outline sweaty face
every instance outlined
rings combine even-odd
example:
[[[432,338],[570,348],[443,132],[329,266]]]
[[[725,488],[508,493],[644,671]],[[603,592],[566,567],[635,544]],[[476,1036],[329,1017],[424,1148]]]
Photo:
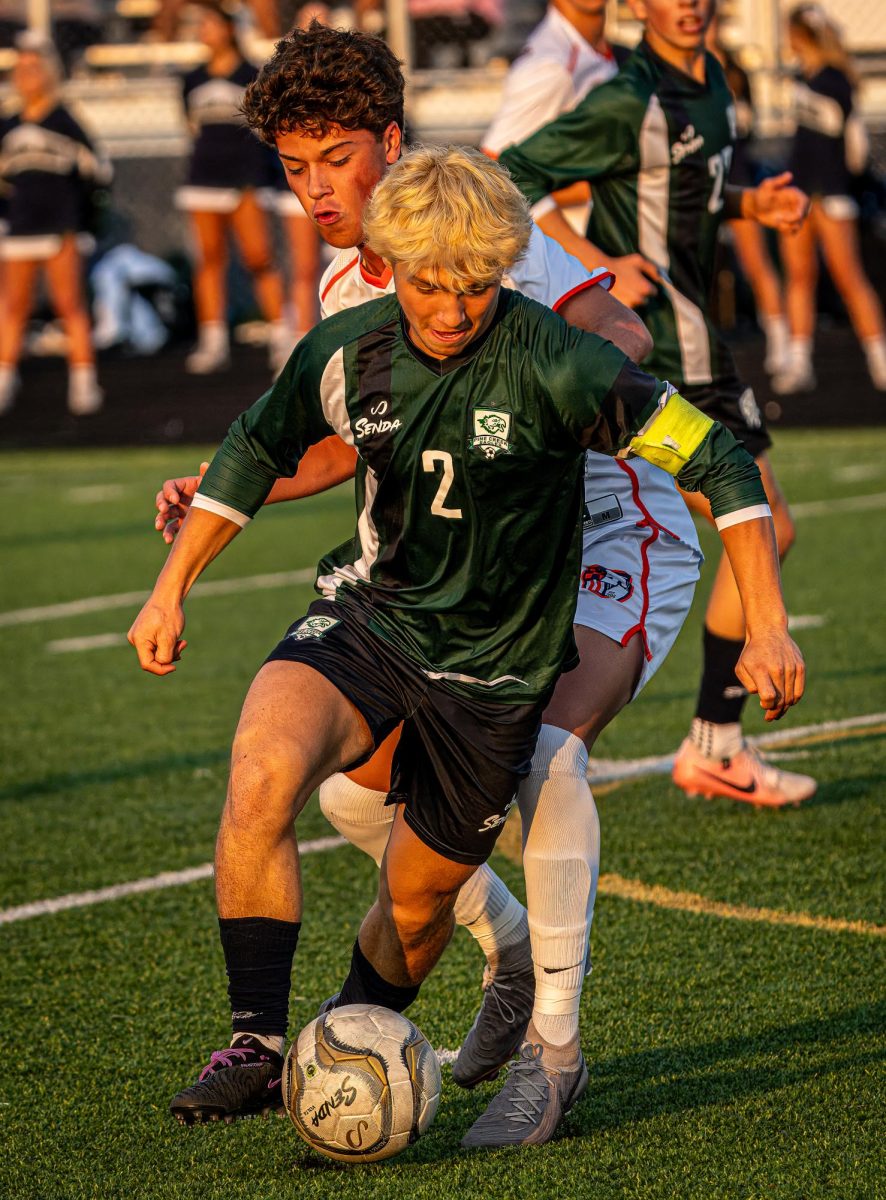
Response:
[[[468,284],[457,282],[445,271],[438,272],[439,279],[434,283],[426,269],[411,269],[399,264],[394,266],[393,273],[397,297],[406,318],[410,338],[417,347],[433,358],[442,360],[462,352],[485,331],[494,316],[500,289],[500,282]]]
[[[684,52],[692,51],[702,45],[712,9],[711,0],[632,0],[631,6],[635,13],[645,23],[645,33],[651,47],[667,59],[669,50]]]
[[[363,243],[362,221],[364,208],[373,190],[389,166],[400,158],[401,134],[398,126],[393,121],[380,139],[369,130],[346,130],[334,125],[327,136],[317,137],[298,131],[280,134],[275,138],[277,151],[286,173],[288,184],[327,243],[338,248],[354,247]]]

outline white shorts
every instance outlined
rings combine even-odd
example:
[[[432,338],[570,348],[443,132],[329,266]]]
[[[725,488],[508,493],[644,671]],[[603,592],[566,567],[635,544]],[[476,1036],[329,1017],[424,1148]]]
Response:
[[[585,514],[582,559],[574,624],[596,630],[623,646],[636,636],[641,639],[645,661],[634,695],[638,694],[662,664],[681,629],[690,608],[703,559],[689,512],[668,475],[639,461],[630,466],[589,454],[585,485]]]
[[[860,211],[857,201],[849,195],[823,195],[814,197],[827,217],[834,220],[853,220],[858,218]]]
[[[309,219],[303,206],[296,195],[288,189],[282,190],[271,188],[265,188],[260,191],[260,201],[267,210],[275,213],[282,217],[291,216],[305,219]]]
[[[20,261],[43,262],[53,258],[62,251],[65,235],[60,234],[41,234],[28,236],[18,235],[6,235],[0,242],[0,259],[7,261]],[[78,251],[85,256],[91,254],[95,247],[95,240],[90,233],[76,233],[75,238]]]
[[[246,191],[241,189],[187,185],[177,189],[175,195],[175,205],[180,211],[231,214],[241,205]]]

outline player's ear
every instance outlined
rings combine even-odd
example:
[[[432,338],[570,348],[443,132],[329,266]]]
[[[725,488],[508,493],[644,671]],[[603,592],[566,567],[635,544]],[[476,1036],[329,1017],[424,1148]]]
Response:
[[[384,132],[382,140],[385,153],[385,159],[387,164],[392,165],[399,160],[402,150],[402,132],[397,122],[391,122]]]

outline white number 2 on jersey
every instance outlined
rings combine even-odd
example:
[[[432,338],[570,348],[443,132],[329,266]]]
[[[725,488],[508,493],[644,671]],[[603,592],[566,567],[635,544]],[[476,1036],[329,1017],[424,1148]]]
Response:
[[[722,151],[711,156],[708,160],[708,171],[714,182],[707,206],[710,213],[717,213],[722,209],[724,202],[723,190],[728,178],[733,152],[733,146],[725,146]]]
[[[460,508],[446,508],[444,503],[454,480],[454,472],[452,456],[449,452],[437,450],[425,450],[422,454],[422,464],[425,472],[435,472],[438,464],[442,464],[443,472],[441,482],[431,505],[431,511],[432,515],[453,519],[462,519],[462,512]]]

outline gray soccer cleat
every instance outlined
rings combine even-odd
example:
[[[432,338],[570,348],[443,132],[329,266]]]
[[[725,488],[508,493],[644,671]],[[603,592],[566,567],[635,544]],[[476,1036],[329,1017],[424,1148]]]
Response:
[[[576,1039],[577,1067],[569,1069],[548,1065],[544,1059],[544,1047],[527,1042],[522,1047],[520,1057],[510,1065],[505,1083],[485,1111],[464,1136],[461,1144],[466,1147],[496,1147],[546,1143],[552,1139],[562,1119],[587,1089],[588,1071]]]
[[[528,934],[518,945],[502,949],[494,969],[486,966],[483,983],[484,997],[476,1018],[464,1041],[452,1069],[453,1079],[461,1087],[470,1089],[483,1081],[494,1078],[518,1050],[525,1036],[534,1001],[535,979]]]

